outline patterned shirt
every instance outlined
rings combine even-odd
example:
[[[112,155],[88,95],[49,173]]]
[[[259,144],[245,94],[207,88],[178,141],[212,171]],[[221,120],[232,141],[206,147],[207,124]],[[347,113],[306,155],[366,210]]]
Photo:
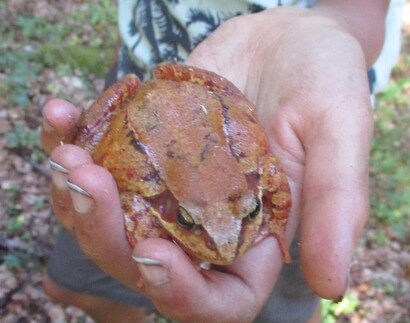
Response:
[[[305,7],[312,7],[318,0],[189,0],[119,0],[119,25],[122,42],[119,55],[119,66],[117,78],[121,78],[126,73],[133,72],[138,75],[141,79],[146,80],[152,77],[152,68],[160,62],[183,62],[191,51],[223,22],[234,16],[258,12],[272,7],[295,5]],[[386,45],[379,60],[384,63],[376,63],[374,69],[370,72],[372,86],[381,87],[375,84],[377,79],[382,75],[383,83],[387,81],[392,67],[398,57],[400,42],[397,36],[400,30],[400,6],[403,7],[405,0],[391,0],[387,26]]]

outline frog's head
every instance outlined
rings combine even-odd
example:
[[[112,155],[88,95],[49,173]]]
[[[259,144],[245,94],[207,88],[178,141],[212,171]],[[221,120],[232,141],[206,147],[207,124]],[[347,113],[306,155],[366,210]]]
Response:
[[[181,203],[178,209],[177,217],[177,221],[182,230],[186,231],[190,231],[193,237],[198,235],[202,236],[202,240],[196,241],[191,237],[190,241],[195,250],[190,250],[210,262],[223,264],[230,263],[243,253],[253,242],[257,235],[262,218],[261,213],[261,203],[259,197],[254,194],[250,189],[242,194],[235,194],[226,200],[214,202],[209,204],[204,201],[202,206],[195,203]]]
[[[167,174],[167,184],[176,200],[177,207],[173,207],[174,218],[167,216],[160,219],[163,226],[180,246],[193,256],[211,263],[223,265],[230,264],[253,244],[258,234],[262,221],[262,203],[261,196],[262,192],[258,187],[258,177],[244,174],[236,160],[224,149],[215,149],[212,153],[212,158],[204,159],[199,166],[192,167],[179,161],[178,165],[170,165],[171,172]]]

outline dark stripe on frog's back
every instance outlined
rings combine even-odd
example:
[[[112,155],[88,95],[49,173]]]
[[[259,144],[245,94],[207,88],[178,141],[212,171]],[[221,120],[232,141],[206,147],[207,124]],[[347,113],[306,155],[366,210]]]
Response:
[[[222,92],[217,90],[213,92],[219,99],[224,119],[224,128],[229,148],[232,155],[242,166],[242,168],[246,173],[254,171],[258,168],[258,160],[268,152],[268,142],[265,131],[256,118],[256,108],[253,103],[248,100],[243,94],[239,93]]]
[[[147,158],[146,163],[147,161],[147,165],[150,169],[149,175],[142,178],[145,182],[157,184],[155,185],[164,185],[164,181],[161,178],[158,171],[154,166],[149,160],[149,157],[147,153],[146,147],[136,138],[135,139],[135,134],[131,132],[130,130],[126,136],[130,138],[130,142],[135,149],[135,150],[140,152],[144,154]]]
[[[147,154],[146,148],[139,140],[135,138],[135,135],[131,132],[133,131],[129,131],[127,135],[130,139],[130,141],[133,146],[136,150],[141,152],[145,154]]]
[[[224,129],[226,136],[226,142],[228,146],[233,157],[239,162],[240,159],[246,157],[245,153],[243,151],[239,151],[235,148],[230,127],[230,123],[231,121],[229,113],[229,109],[228,105],[225,104],[224,99],[221,95],[218,94],[218,92],[213,92],[214,94],[218,99],[220,103],[221,107],[221,111],[223,118]]]

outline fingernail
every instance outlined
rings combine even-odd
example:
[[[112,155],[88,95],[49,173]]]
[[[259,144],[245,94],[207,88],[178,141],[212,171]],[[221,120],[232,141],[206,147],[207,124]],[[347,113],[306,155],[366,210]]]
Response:
[[[339,298],[335,300],[336,303],[340,303],[342,301],[349,290],[350,288],[350,273],[347,277],[346,281],[346,285],[344,293]]]
[[[95,203],[91,195],[85,190],[76,184],[68,180],[66,182],[69,189],[70,189],[70,193],[72,200],[74,208],[78,213],[85,214],[90,213],[94,208],[95,207]]]
[[[67,169],[61,165],[51,159],[49,159],[49,163],[51,170],[52,177],[52,181],[56,188],[62,190],[67,189],[67,181],[68,169]]]
[[[132,256],[132,258],[138,265],[139,270],[144,280],[151,285],[155,286],[159,286],[167,283],[170,279],[170,275],[169,270],[162,265],[159,261],[148,258],[144,258]]]
[[[56,129],[52,126],[50,124],[46,118],[46,117],[43,116],[43,121],[42,126],[43,130],[50,133],[50,132],[54,132]]]

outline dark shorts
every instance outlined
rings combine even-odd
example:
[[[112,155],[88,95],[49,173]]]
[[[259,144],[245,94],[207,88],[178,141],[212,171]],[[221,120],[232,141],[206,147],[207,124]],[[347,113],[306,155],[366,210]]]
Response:
[[[143,306],[151,310],[155,309],[150,300],[130,289],[108,276],[93,263],[82,251],[73,236],[69,233],[62,229],[59,235],[54,249],[49,260],[47,271],[51,279],[60,286],[71,291],[83,293],[106,298],[117,302],[134,306]],[[273,292],[263,310],[255,321],[263,323],[272,322],[305,322],[313,315],[319,300],[305,284],[300,266],[298,251],[298,242],[296,238],[291,247],[292,263],[284,266]]]

